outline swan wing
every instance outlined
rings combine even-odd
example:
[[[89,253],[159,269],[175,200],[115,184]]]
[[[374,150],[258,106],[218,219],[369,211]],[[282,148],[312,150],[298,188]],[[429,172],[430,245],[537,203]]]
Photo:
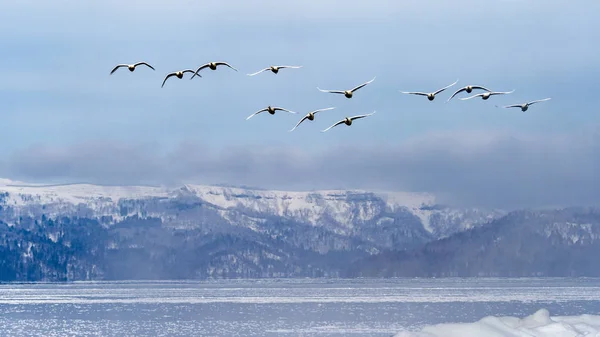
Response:
[[[275,107],[272,109],[277,110],[279,110],[288,112],[294,114],[298,113],[284,108],[279,107]]]
[[[446,102],[448,102],[458,94],[466,90],[466,87],[464,87],[458,90],[449,98],[448,99]]]
[[[373,79],[364,83],[359,85],[349,91],[353,92],[369,84],[375,80],[375,76]]]
[[[110,73],[111,76],[118,68],[123,67],[128,67],[128,65],[126,64],[120,64],[116,66],[115,66]]]
[[[268,70],[270,70],[270,68],[265,68],[261,70],[251,74],[246,74],[249,76],[253,76]]]
[[[513,93],[515,90],[513,89],[512,91],[504,92],[489,92],[490,95],[494,95],[509,94]]]
[[[419,95],[424,96],[428,96],[428,93],[420,92],[409,92],[401,91],[401,93],[406,94]]]
[[[320,89],[318,86],[317,89],[322,92],[331,93],[341,94],[345,94],[345,92],[341,90],[330,90]]]
[[[464,98],[460,98],[460,100],[468,100],[476,97],[480,97],[484,95],[481,93],[479,94],[473,95],[469,97]]]
[[[290,130],[288,131],[290,132],[294,131],[302,122],[308,118],[308,114],[307,116],[305,116]]]
[[[455,85],[458,81],[458,78],[455,82],[434,92],[433,94],[436,95]]]
[[[332,125],[326,129],[321,131],[321,132],[325,132],[336,126],[341,124],[345,122],[345,120],[342,120]]]
[[[526,104],[530,105],[541,102],[547,101],[551,99],[552,98],[546,98],[544,99],[532,101]]]
[[[336,108],[334,107],[328,107],[330,108],[318,109],[311,112],[314,114],[315,114],[319,112],[330,110],[332,110]]]
[[[171,73],[167,75],[166,76],[161,86],[161,88],[165,86],[164,85],[168,78],[169,78],[176,75],[176,73]]]
[[[254,113],[246,118],[246,120],[248,120],[254,116],[260,113],[268,110],[269,109],[266,108],[262,109]]]
[[[209,66],[208,62],[207,64],[205,64],[199,67],[194,73],[190,79],[190,80],[196,76],[201,76],[198,73],[202,70],[208,67]]]
[[[155,68],[151,66],[151,65],[146,62],[139,62],[135,64],[134,63],[134,67],[136,67],[140,65],[144,65],[152,69],[153,70],[155,70]]]
[[[372,113],[360,115],[355,116],[351,117],[350,116],[350,120],[352,120],[364,118],[372,115],[375,114],[376,111],[373,111]]]
[[[215,62],[216,67],[217,66],[220,65],[224,65],[236,71],[238,71],[238,70],[226,62]]]
[[[293,66],[284,65],[280,66],[277,66],[277,68],[282,69],[287,68],[294,69],[298,69],[303,67],[301,66]]]
[[[190,72],[188,73],[193,73],[194,75],[193,74],[190,78],[190,81],[194,76],[195,75],[199,76],[197,77],[203,77],[200,75],[195,73],[197,72],[192,69],[185,69],[187,70],[182,70],[182,74],[183,72],[184,74]]]
[[[472,85],[474,86],[470,86],[474,89],[478,89],[483,90],[490,92],[492,91],[482,86]]]

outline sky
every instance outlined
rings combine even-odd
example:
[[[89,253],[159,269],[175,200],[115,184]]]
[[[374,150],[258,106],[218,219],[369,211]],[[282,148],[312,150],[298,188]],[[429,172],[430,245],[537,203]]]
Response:
[[[600,69],[600,24],[597,19],[599,1],[498,0],[486,2],[467,0],[461,2],[376,0],[367,1],[310,0],[298,1],[221,1],[209,3],[194,1],[52,1],[22,0],[0,4],[0,104],[2,115],[0,138],[0,177],[31,182],[166,185],[187,183],[243,185],[277,189],[304,190],[339,188],[435,193],[447,204],[508,208],[600,205],[600,117],[595,100]],[[445,103],[453,91],[467,84],[482,85],[496,91],[516,91],[509,95]],[[161,89],[162,78],[171,71],[197,67],[209,61],[226,61],[238,69],[203,70],[201,78],[169,79]],[[459,79],[458,83],[431,102],[422,96],[404,95],[400,91],[434,91]],[[356,92],[352,100],[316,89],[348,89],[376,77],[374,82]],[[357,121],[350,127],[341,125],[324,133],[319,131],[346,117],[373,112],[377,114]],[[123,68],[109,76],[115,64],[147,61],[157,69],[139,68],[132,73]],[[533,106],[526,112],[495,107],[545,98],[553,99]],[[283,69],[277,75],[267,72],[251,77],[245,75],[271,65],[302,65],[301,69]],[[337,107],[301,124],[294,132],[288,132],[308,110]],[[285,107],[299,114],[280,112],[245,118],[268,105]]]

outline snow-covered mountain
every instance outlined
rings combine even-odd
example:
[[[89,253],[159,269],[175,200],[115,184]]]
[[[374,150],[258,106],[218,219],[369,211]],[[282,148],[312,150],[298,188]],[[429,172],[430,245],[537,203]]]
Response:
[[[505,212],[492,210],[451,208],[439,205],[434,195],[419,193],[332,190],[304,192],[276,191],[234,187],[187,185],[175,188],[136,186],[101,186],[85,184],[59,185],[38,185],[0,179],[0,280],[166,279],[220,277],[393,276],[464,276],[597,275],[600,246],[600,214],[599,210],[577,209]]]
[[[0,254],[5,260],[0,265],[0,280],[32,280],[162,278],[299,276],[336,276],[351,261],[392,249],[411,249],[433,240],[483,224],[502,215],[501,211],[450,208],[437,205],[434,196],[429,194],[331,190],[303,192],[277,191],[233,187],[188,185],[175,188],[138,186],[102,186],[86,184],[54,185],[29,184],[0,179]]]
[[[265,224],[274,218],[297,222],[309,226],[322,228],[344,237],[358,237],[375,235],[368,230],[383,229],[385,233],[420,238],[419,242],[442,237],[489,222],[504,213],[498,210],[458,209],[438,206],[434,195],[423,193],[349,191],[331,190],[302,192],[276,191],[214,186],[188,185],[177,188],[139,186],[104,186],[85,184],[51,185],[30,184],[0,178],[0,219],[10,225],[25,217],[36,219],[43,215],[48,218],[63,216],[94,219],[107,226],[114,225],[132,218],[143,219],[160,219],[163,226],[182,229],[207,228],[215,229],[218,225],[244,228],[260,232],[265,230]],[[392,248],[393,242],[384,240],[374,244]],[[367,237],[365,241],[374,241],[376,237]]]
[[[546,276],[600,276],[600,208],[572,208],[541,210],[522,210],[512,212],[483,226],[467,231],[457,233],[447,238],[430,242],[412,251],[390,252],[366,258],[349,269],[352,276],[460,276],[509,276],[513,277]]]

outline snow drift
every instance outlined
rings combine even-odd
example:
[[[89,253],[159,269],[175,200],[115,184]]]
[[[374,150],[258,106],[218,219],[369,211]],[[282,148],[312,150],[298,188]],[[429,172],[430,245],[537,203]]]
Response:
[[[600,316],[589,315],[573,316],[560,316],[550,317],[549,311],[545,309],[541,309],[534,314],[522,319],[515,317],[496,317],[492,316],[486,317],[475,323],[453,324],[444,324],[429,326],[424,328],[419,332],[401,332],[394,337],[584,337],[600,337]]]

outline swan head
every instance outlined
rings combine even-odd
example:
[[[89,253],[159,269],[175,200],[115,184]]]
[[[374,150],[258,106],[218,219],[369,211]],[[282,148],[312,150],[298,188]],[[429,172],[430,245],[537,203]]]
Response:
[[[523,104],[521,107],[521,110],[524,112],[528,110],[528,106],[527,104]]]
[[[344,121],[345,124],[349,126],[352,124],[352,120],[350,118],[346,117]]]
[[[312,113],[308,113],[307,118],[312,121],[313,121],[315,117],[314,113],[310,112]]]
[[[217,66],[214,62],[211,62],[208,64],[210,69],[212,70],[216,70]]]
[[[128,68],[130,72],[133,72],[135,70],[135,66],[133,65],[128,65]]]
[[[279,70],[280,69],[276,66],[271,66],[270,69],[273,73],[277,74]]]
[[[344,91],[344,94],[346,98],[352,98],[353,94],[351,91],[347,90],[348,91]]]
[[[175,76],[176,74],[176,78],[177,76],[180,80],[183,76],[183,72],[181,71],[177,71],[179,72],[176,72]]]
[[[267,109],[268,112],[273,115],[274,113],[275,115],[275,109],[270,106],[268,106]]]
[[[427,97],[429,101],[433,101],[435,97],[436,96],[432,93],[428,93],[430,94],[427,94]]]
[[[474,88],[470,85],[465,87],[465,91],[468,93],[471,93],[473,89]]]
[[[485,93],[481,96],[483,100],[487,100],[491,95],[491,93]]]

